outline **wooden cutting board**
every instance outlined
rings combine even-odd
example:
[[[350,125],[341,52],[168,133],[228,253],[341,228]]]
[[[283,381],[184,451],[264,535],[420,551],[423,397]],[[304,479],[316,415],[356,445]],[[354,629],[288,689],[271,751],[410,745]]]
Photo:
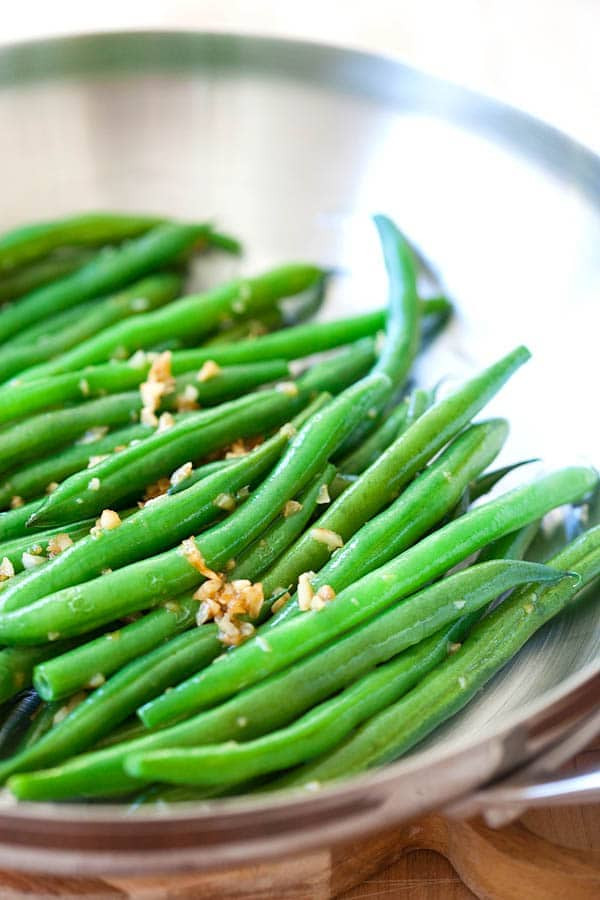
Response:
[[[481,821],[455,822],[436,814],[334,849],[326,848],[294,859],[239,868],[235,870],[133,878],[107,876],[103,878],[64,878],[4,871],[0,873],[0,898],[87,897],[96,900],[120,897],[148,900],[213,900],[328,900],[332,898],[376,900],[466,900],[473,897],[508,900],[600,900],[600,805],[530,811],[518,823],[497,831],[487,828]],[[571,768],[583,772],[600,763],[600,744],[577,757]]]

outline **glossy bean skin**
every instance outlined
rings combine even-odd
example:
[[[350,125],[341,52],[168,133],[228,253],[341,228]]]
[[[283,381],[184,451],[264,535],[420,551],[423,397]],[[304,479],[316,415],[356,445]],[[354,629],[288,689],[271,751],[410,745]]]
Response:
[[[440,521],[453,506],[467,484],[498,455],[508,435],[508,423],[504,420],[491,420],[470,427],[451,442],[444,452],[419,475],[390,506],[359,529],[346,545],[337,552],[312,580],[315,590],[328,583],[337,591],[347,587],[359,578],[389,561],[418,540]],[[290,602],[267,623],[269,629],[299,613],[298,603]]]
[[[329,507],[317,523],[318,527],[334,531],[346,540],[368,520],[378,513],[444,445],[460,431],[529,357],[529,353],[524,347],[519,347],[467,382],[455,392],[426,411]],[[330,557],[325,546],[307,534],[302,536],[272,570],[265,582],[265,590],[293,586],[302,572],[320,570]]]
[[[58,483],[75,472],[88,468],[91,458],[113,452],[115,448],[125,446],[134,440],[141,440],[155,433],[154,427],[140,424],[135,424],[110,431],[105,435],[87,440],[82,440],[37,461],[32,462],[8,474],[0,487],[0,506],[7,506],[13,496],[18,496],[28,501],[42,496],[51,483]],[[3,532],[1,517],[5,514],[0,514],[0,536]],[[32,514],[34,508],[30,508],[27,518]],[[38,500],[36,507],[41,504]]]
[[[0,514],[0,538],[3,542],[17,538],[27,533],[27,523],[34,511],[39,508],[41,501],[36,500],[1,513]]]
[[[203,578],[179,548],[131,565],[86,583],[45,596],[23,608],[0,613],[0,638],[16,644],[34,644],[46,639],[49,634],[64,637],[81,634],[121,617],[155,605],[159,602],[195,587]],[[199,536],[198,547],[209,566],[219,568],[242,550],[268,526],[284,503],[295,495],[323,466],[333,451],[374,403],[385,401],[389,393],[390,381],[385,374],[373,374],[354,385],[310,418],[290,443],[278,464],[246,502],[220,524]],[[16,602],[22,602],[22,584],[14,595]],[[189,491],[168,500],[185,499]],[[6,605],[8,593],[3,598]]]
[[[326,584],[337,593],[380,566],[388,562],[421,537],[453,504],[475,473],[484,469],[500,450],[507,434],[506,424],[502,419],[474,426],[457,438],[435,463],[422,473],[390,507],[368,522],[357,532],[347,545],[338,551],[320,573],[310,579],[315,591]],[[140,718],[149,726],[179,718],[183,709],[194,709],[199,677],[196,673],[188,684],[181,684],[171,693],[155,700],[139,711]],[[294,616],[303,616],[296,601],[291,600],[273,617],[266,622],[263,636],[268,645],[270,631]],[[268,576],[263,582],[263,590],[268,582]],[[268,601],[263,612],[268,612]],[[281,587],[274,595],[281,594]]]
[[[103,252],[79,269],[63,278],[39,288],[21,298],[3,311],[0,320],[0,341],[5,341],[21,328],[44,317],[109,292],[162,267],[184,250],[190,247],[207,231],[206,226],[190,226],[167,224],[157,227],[140,237],[134,239],[124,247]]]
[[[577,573],[579,578],[566,578],[557,584],[522,589],[516,592],[476,626],[457,652],[427,676],[402,699],[370,720],[350,738],[330,753],[299,770],[281,782],[279,786],[303,785],[310,781],[323,781],[346,776],[398,758],[466,705],[484,686],[523,646],[536,631],[573,601],[581,589],[600,575],[600,529],[594,529],[573,542],[551,559],[550,564]]]
[[[146,506],[122,522],[119,528],[103,533],[100,539],[92,535],[66,551],[44,567],[44,572],[31,570],[14,591],[11,585],[7,585],[0,600],[1,608],[5,610],[16,609],[60,590],[98,576],[106,569],[116,569],[173,545],[217,519],[222,511],[214,502],[220,494],[236,492],[247,485],[252,485],[270,470],[287,445],[294,430],[328,402],[328,395],[316,400],[292,422],[292,429],[283,429],[245,456],[232,460],[232,464],[228,469],[214,475],[183,493]]]
[[[406,661],[400,657],[376,669],[335,697],[319,706],[289,727],[255,740],[237,744],[232,742],[191,749],[167,749],[126,757],[125,770],[134,776],[171,783],[203,785],[236,783],[301,763],[333,747],[361,723],[396,701],[415,681],[415,673],[406,667]],[[507,590],[529,583],[556,582],[564,574],[539,564],[504,560],[475,565],[445,579],[413,596],[400,607],[405,617],[398,616],[398,631],[405,633],[406,647],[417,644],[444,629],[464,615],[457,607],[470,613],[476,612]]]
[[[392,603],[402,599],[488,543],[537,519],[553,507],[581,499],[594,488],[598,476],[594,470],[583,467],[574,467],[561,470],[508,493],[469,512],[426,537],[392,561],[364,576],[342,592],[322,610],[303,614],[258,635],[225,657],[219,664],[195,676],[185,688],[185,696],[179,706],[177,699],[178,688],[174,689],[169,700],[169,716],[184,716],[216,704],[240,689],[282,669],[380,612]],[[190,686],[193,686],[193,704],[190,699]],[[149,721],[147,709],[144,721]]]
[[[235,280],[207,292],[183,297],[162,309],[140,315],[118,323],[45,364],[30,369],[22,378],[38,378],[79,369],[97,362],[105,362],[115,355],[125,358],[139,349],[149,349],[165,340],[165,334],[171,339],[180,339],[189,344],[197,341],[214,331],[223,319],[240,317],[271,307],[283,298],[311,288],[323,277],[322,271],[313,265],[300,263],[286,265],[251,278]]]
[[[182,279],[174,274],[162,273],[142,279],[115,294],[94,303],[86,310],[81,307],[79,317],[70,325],[37,340],[26,344],[5,347],[0,360],[0,382],[4,382],[11,376],[58,355],[117,322],[169,303],[179,295],[182,285]]]
[[[149,216],[125,215],[118,213],[87,213],[62,219],[20,226],[0,236],[0,272],[6,272],[37,260],[56,250],[66,247],[94,247],[137,237],[164,223],[165,219]]]

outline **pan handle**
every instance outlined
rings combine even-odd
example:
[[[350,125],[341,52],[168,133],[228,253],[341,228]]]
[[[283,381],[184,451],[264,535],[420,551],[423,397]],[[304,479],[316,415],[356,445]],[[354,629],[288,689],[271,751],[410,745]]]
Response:
[[[600,802],[600,768],[582,773],[567,773],[563,776],[557,776],[557,770],[590,744],[600,732],[600,710],[596,710],[546,751],[525,766],[511,773],[508,777],[495,782],[448,807],[445,811],[454,817],[465,818],[480,814],[490,827],[501,827],[515,820],[528,808],[535,806],[554,806]]]

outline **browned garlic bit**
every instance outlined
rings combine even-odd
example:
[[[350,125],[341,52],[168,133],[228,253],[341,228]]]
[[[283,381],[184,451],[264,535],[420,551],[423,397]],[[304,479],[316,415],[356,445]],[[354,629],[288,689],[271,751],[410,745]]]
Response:
[[[263,442],[263,438],[260,436],[249,438],[240,438],[233,442],[225,452],[224,457],[226,459],[236,458],[245,455]]]
[[[171,474],[170,479],[171,485],[176,485],[189,478],[192,473],[193,466],[190,460],[179,467]]]
[[[221,370],[220,366],[214,360],[206,360],[197,374],[197,381],[202,382],[208,381],[220,374]]]
[[[334,589],[329,585],[323,585],[315,592],[312,584],[312,580],[315,576],[314,572],[310,571],[300,574],[298,582],[298,606],[301,611],[318,611],[324,608],[327,603],[334,599],[336,595]],[[275,606],[280,603],[281,597],[273,607],[273,611],[276,611]]]
[[[237,646],[254,633],[254,627],[251,623],[241,620],[240,616],[247,615],[251,618],[258,616],[264,600],[262,583],[255,584],[245,579],[238,579],[228,582],[225,575],[211,570],[206,564],[193,537],[182,541],[182,553],[191,565],[207,579],[198,589],[193,597],[200,602],[196,624],[201,625],[208,621],[214,621],[218,628],[220,641],[229,646]]]
[[[73,545],[73,541],[67,533],[60,533],[53,536],[49,541],[47,545],[47,551],[50,558],[55,557],[68,548]]]
[[[163,477],[158,480],[158,481],[147,486],[143,497],[143,501],[138,505],[141,507],[148,502],[166,494],[171,486],[171,482],[169,478]]]
[[[88,490],[96,491],[99,490],[100,486],[101,483],[99,478],[95,477],[93,477],[88,483]]]
[[[331,500],[327,484],[322,484],[319,489],[318,497],[316,501],[318,505],[328,504]]]
[[[199,394],[198,389],[193,385],[189,384],[185,387],[184,391],[176,396],[176,407],[179,412],[191,411],[196,410],[200,407],[197,401]]]
[[[21,507],[24,505],[24,501],[22,497],[16,495],[11,498],[9,506],[11,510],[13,510]]]
[[[291,598],[290,592],[286,592],[279,597],[271,606],[271,613],[274,614],[280,610]]]
[[[100,517],[90,531],[93,536],[98,537],[105,531],[112,530],[119,527],[122,523],[121,519],[117,512],[109,509],[102,510],[102,512]]]
[[[91,468],[96,465],[108,458],[108,454],[101,454],[97,455],[93,455],[89,457],[87,468]]]
[[[0,564],[0,582],[7,580],[15,576],[15,572],[14,567],[12,563],[8,557],[4,557]]]
[[[83,435],[77,442],[79,444],[85,444],[92,443],[102,438],[107,434],[109,429],[108,426],[94,426],[86,431]]]
[[[283,510],[283,517],[287,518],[302,510],[302,504],[295,500],[290,500],[285,503]]]
[[[329,529],[317,528],[313,528],[310,533],[313,539],[327,546],[330,551],[343,547],[343,538],[337,533]]]
[[[163,412],[158,419],[158,426],[157,430],[159,433],[164,431],[170,428],[175,424],[175,420],[173,416],[170,412]],[[117,448],[114,449],[117,451]]]
[[[234,510],[236,505],[235,498],[231,494],[225,493],[219,493],[213,502],[219,508],[230,512]]]
[[[158,426],[158,419],[156,415],[156,411],[160,405],[163,398],[174,391],[175,385],[175,380],[171,373],[171,351],[165,351],[156,356],[153,360],[146,380],[140,384],[140,391],[143,404],[139,420],[145,425]]]
[[[52,481],[46,486],[45,491],[46,494],[50,494],[54,492],[58,487],[59,486],[58,482],[54,481]]]
[[[287,381],[285,382],[281,382],[276,385],[277,390],[283,393],[287,396],[294,397],[298,396],[299,391],[297,385],[293,382]]]
[[[48,560],[40,553],[32,552],[35,550],[42,550],[38,546],[31,549],[31,552],[26,551],[22,553],[21,559],[24,570],[28,570],[36,567]]]

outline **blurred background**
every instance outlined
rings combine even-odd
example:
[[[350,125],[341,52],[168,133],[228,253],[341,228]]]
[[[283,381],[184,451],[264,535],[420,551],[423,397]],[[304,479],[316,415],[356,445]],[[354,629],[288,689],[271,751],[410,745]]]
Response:
[[[460,83],[520,107],[557,126],[600,153],[600,0],[381,0],[188,0],[104,0],[100,3],[71,0],[21,0],[3,7],[0,42],[82,30],[116,30],[134,27],[188,27],[306,38],[390,54],[429,72]]]

